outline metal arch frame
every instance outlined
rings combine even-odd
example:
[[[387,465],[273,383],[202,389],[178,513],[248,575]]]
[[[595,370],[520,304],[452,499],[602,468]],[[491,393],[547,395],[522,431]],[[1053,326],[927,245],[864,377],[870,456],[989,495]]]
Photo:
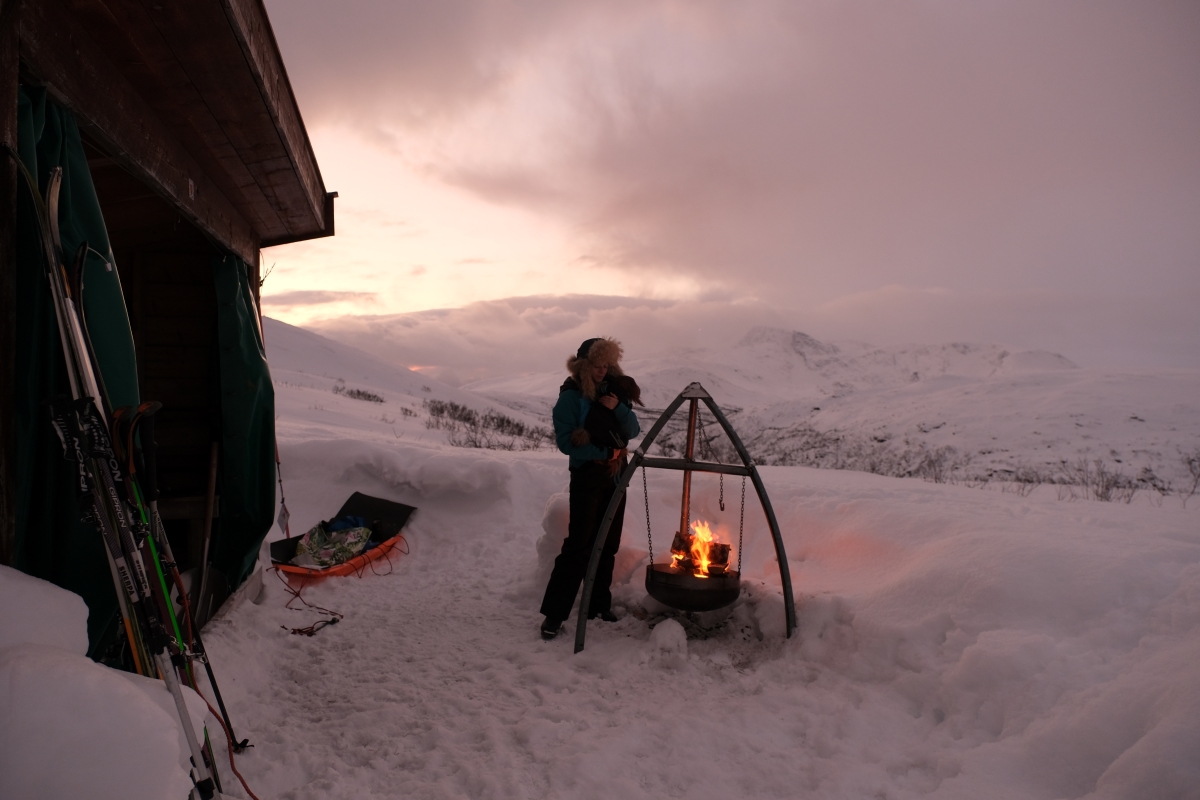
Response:
[[[604,516],[593,547],[583,587],[576,628],[574,653],[584,650],[588,612],[600,558],[618,507],[636,470],[641,466],[688,471],[696,471],[747,476],[751,479],[765,514],[775,547],[784,597],[786,624],[786,637],[790,638],[797,626],[795,605],[788,563],[778,522],[755,463],[723,413],[706,390],[696,381],[686,387],[666,409],[643,439],[623,472]],[[685,400],[703,401],[733,444],[743,463],[742,467],[685,459],[647,457],[646,451]]]

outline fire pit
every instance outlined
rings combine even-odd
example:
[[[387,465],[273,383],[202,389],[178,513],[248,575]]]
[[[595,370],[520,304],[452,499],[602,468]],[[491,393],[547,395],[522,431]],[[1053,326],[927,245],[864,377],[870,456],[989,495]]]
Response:
[[[669,405],[632,454],[632,459],[622,472],[596,537],[584,582],[575,637],[575,653],[584,649],[588,611],[601,554],[614,518],[632,477],[640,466],[643,470],[643,489],[646,496],[647,536],[651,560],[646,573],[646,589],[649,595],[666,605],[685,611],[706,611],[722,608],[736,601],[740,593],[740,566],[747,480],[751,481],[760,501],[773,541],[783,594],[786,636],[790,637],[796,628],[796,613],[787,559],[779,526],[754,462],[722,411],[699,383],[692,383]],[[742,510],[736,551],[730,543],[721,542],[706,522],[690,520],[691,477],[694,471],[742,477]],[[654,563],[653,540],[649,515],[649,499],[645,473],[648,467],[683,471],[683,498],[680,522],[672,543],[670,563]],[[707,407],[734,447],[742,463],[738,465],[694,460],[699,406],[701,402]],[[689,407],[686,450],[683,458],[649,457],[646,452],[666,424],[686,400]],[[731,556],[736,553],[739,569],[730,569]]]
[[[740,595],[740,573],[729,568],[731,544],[717,541],[716,536],[705,521],[697,521],[691,524],[692,533],[684,535],[676,531],[671,548],[671,564],[649,564],[646,574],[646,589],[650,596],[668,606],[689,611],[706,611],[718,609],[733,603]]]
[[[734,603],[740,595],[740,574],[733,570],[710,576],[696,576],[692,572],[677,569],[665,564],[654,564],[647,567],[645,586],[648,594],[663,604],[683,610],[700,612],[718,609]]]

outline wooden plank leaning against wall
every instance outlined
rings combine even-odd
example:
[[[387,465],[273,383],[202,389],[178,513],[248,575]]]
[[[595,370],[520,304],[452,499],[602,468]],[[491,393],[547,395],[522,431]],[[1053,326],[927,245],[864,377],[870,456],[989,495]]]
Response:
[[[0,564],[11,565],[14,557],[16,527],[15,490],[15,313],[15,237],[17,172],[15,164],[6,156],[0,154]],[[19,0],[0,0],[0,140],[15,149],[17,142],[17,99],[19,60],[18,18]]]

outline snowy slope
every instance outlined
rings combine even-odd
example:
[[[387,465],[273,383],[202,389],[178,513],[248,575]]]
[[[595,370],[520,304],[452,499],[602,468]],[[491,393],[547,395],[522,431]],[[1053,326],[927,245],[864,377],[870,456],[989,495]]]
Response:
[[[276,320],[264,318],[264,338],[276,394],[279,434],[315,437],[375,437],[384,435],[409,441],[445,442],[445,431],[427,429],[429,415],[424,405],[428,401],[452,402],[482,413],[500,407],[508,417],[533,425],[542,423],[537,417],[514,410],[471,392],[451,387],[413,371],[385,362],[357,349]],[[358,399],[347,393],[356,391],[372,395],[383,402]]]

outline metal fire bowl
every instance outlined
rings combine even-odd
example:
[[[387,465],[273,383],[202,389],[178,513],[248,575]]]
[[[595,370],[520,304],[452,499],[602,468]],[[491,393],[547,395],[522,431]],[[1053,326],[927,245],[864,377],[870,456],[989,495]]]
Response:
[[[722,575],[699,578],[688,572],[677,571],[665,564],[652,564],[647,567],[645,587],[650,596],[668,606],[685,611],[710,611],[732,604],[740,595],[740,574],[735,571],[728,571]]]

